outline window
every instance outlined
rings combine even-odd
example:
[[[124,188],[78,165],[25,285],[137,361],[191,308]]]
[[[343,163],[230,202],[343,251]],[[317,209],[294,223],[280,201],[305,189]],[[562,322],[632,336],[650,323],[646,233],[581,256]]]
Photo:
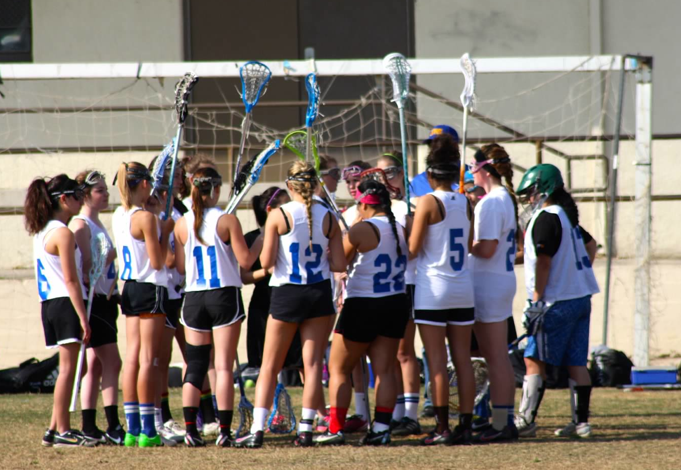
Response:
[[[0,62],[32,62],[32,33],[31,0],[0,0]]]

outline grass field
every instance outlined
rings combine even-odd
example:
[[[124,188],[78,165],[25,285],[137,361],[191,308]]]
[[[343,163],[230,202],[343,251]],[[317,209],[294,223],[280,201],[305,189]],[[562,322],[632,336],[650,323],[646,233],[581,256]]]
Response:
[[[354,445],[360,436],[353,436],[350,445],[344,447],[300,449],[291,447],[292,436],[266,437],[265,446],[258,450],[225,449],[212,446],[202,449],[185,448],[133,449],[109,447],[67,449],[43,448],[39,443],[49,420],[52,395],[0,395],[0,469],[29,468],[71,469],[82,468],[127,468],[166,469],[195,468],[203,470],[213,468],[379,468],[534,469],[566,469],[571,468],[604,469],[681,469],[681,391],[627,393],[611,389],[595,389],[592,399],[592,421],[594,437],[587,440],[555,439],[552,431],[568,422],[569,407],[565,390],[547,391],[538,421],[540,428],[537,438],[523,440],[518,443],[481,446],[420,448],[416,438],[395,439],[389,448],[361,448]],[[180,390],[172,390],[171,401],[174,417],[182,421]],[[294,403],[299,411],[301,389],[290,389]],[[434,425],[433,420],[421,420],[425,432]],[[101,428],[106,428],[102,410],[97,419]],[[80,418],[78,413],[73,422],[74,427],[80,427]]]

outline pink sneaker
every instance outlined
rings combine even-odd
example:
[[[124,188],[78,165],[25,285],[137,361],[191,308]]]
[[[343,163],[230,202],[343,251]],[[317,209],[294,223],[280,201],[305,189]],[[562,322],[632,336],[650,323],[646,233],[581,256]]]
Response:
[[[365,432],[368,430],[368,421],[363,419],[360,415],[353,415],[348,417],[344,426],[343,431],[344,433],[348,433]]]

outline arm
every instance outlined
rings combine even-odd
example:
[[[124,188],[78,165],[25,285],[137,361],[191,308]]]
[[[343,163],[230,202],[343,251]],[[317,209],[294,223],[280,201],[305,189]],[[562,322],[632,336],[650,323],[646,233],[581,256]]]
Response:
[[[162,270],[165,264],[166,253],[168,248],[168,241],[169,235],[175,225],[171,218],[161,224],[161,239],[159,243],[157,227],[158,227],[158,219],[151,213],[147,211],[139,211],[133,215],[133,219],[131,223],[131,230],[133,237],[144,240],[145,244],[152,268],[156,270]]]
[[[178,220],[174,229],[175,245],[175,267],[180,274],[185,275],[186,273],[184,246],[186,242],[186,219],[183,217]]]
[[[328,245],[329,251],[328,255],[329,257],[329,267],[332,272],[345,272],[347,268],[347,264],[343,247],[342,232],[336,219],[327,214],[332,220],[332,227]]]
[[[258,282],[266,278],[268,274],[268,271],[262,268],[254,271],[249,271],[242,268],[241,271],[241,277],[243,284],[253,284]]]
[[[538,254],[537,256],[535,272],[535,287],[532,301],[536,302],[543,299],[545,289],[548,282],[550,269],[552,261],[552,257],[545,254]]]
[[[165,264],[167,268],[172,269],[176,268],[176,257],[175,253],[172,248],[172,245],[169,240],[169,248],[171,249],[167,249]],[[175,241],[175,250],[177,247],[177,245]]]
[[[261,266],[265,269],[269,269],[275,267],[279,245],[279,235],[285,231],[285,225],[284,216],[281,211],[277,210],[270,213],[265,224],[263,246],[260,256],[260,260]]]
[[[474,256],[482,258],[487,259],[491,258],[494,254],[498,245],[498,240],[478,240],[473,242],[471,252]]]
[[[249,267],[253,265],[258,255],[257,251],[250,251],[244,237],[240,222],[233,214],[225,214],[221,216],[217,226],[218,234],[223,241],[230,242],[237,261],[241,267]]]
[[[592,239],[584,245],[586,246],[585,247],[591,263],[593,264],[598,248],[598,246],[597,242],[593,239]]]
[[[59,228],[52,238],[59,256],[63,272],[65,285],[69,294],[69,297],[79,318],[81,327],[83,331],[83,343],[89,342],[90,336],[90,328],[84,301],[83,300],[81,287],[75,260],[75,237],[73,233],[66,228]]]
[[[75,242],[80,249],[82,258],[82,274],[84,283],[88,288],[90,285],[89,273],[92,266],[92,256],[90,242],[91,244],[91,232],[89,227],[85,221],[81,219],[74,219],[71,224],[73,228],[73,233],[75,237]]]
[[[416,210],[414,214],[414,219],[409,239],[409,259],[413,259],[417,257],[422,248],[428,228],[430,224],[430,215],[433,210],[437,211],[436,203],[433,197],[421,197],[418,201]]]

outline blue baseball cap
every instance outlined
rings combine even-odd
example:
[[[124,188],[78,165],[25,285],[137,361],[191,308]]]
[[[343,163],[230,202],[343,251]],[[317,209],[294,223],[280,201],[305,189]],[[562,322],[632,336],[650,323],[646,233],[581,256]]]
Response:
[[[466,171],[464,177],[464,183],[472,183],[474,182],[474,178],[472,174],[470,171]]]
[[[457,131],[453,128],[447,125],[438,125],[433,128],[430,132],[429,137],[422,142],[425,144],[427,144],[438,136],[442,134],[448,134],[452,136],[455,142],[459,143],[459,137]]]

